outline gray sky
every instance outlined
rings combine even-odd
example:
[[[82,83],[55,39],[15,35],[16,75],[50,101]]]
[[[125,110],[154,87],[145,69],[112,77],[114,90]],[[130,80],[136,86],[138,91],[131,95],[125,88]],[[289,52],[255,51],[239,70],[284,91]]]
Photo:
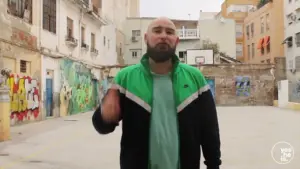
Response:
[[[153,17],[164,16],[169,17],[175,19],[189,19],[189,13],[191,19],[198,19],[200,10],[204,12],[219,12],[221,7],[221,3],[225,0],[140,0],[140,4],[141,14],[142,17]]]

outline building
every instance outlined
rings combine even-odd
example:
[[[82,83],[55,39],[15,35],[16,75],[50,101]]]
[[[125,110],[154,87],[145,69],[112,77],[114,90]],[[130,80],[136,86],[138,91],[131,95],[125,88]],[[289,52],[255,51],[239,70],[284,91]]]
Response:
[[[48,117],[56,117],[69,115],[93,110],[99,103],[99,95],[102,85],[103,78],[116,73],[116,70],[108,71],[103,71],[107,66],[114,67],[122,63],[124,43],[124,27],[127,15],[132,12],[135,15],[139,15],[139,0],[97,0],[47,0],[41,1],[21,0],[9,1],[5,0],[0,2],[1,14],[0,21],[2,34],[0,36],[0,52],[2,68],[10,69],[12,73],[10,78],[7,83],[11,88],[11,124],[21,123],[29,121],[42,120]],[[129,2],[132,6],[131,8],[127,7]],[[21,5],[25,2],[26,5]]]
[[[148,26],[155,18],[143,17],[129,17],[126,22],[125,33],[127,38],[126,41],[126,49],[124,57],[126,64],[135,64],[139,62],[142,56],[146,51],[147,47],[144,41],[144,37],[143,37],[147,30]],[[183,60],[185,51],[189,49],[199,48],[200,42],[199,32],[197,21],[191,20],[178,20],[174,19],[173,21],[177,29],[177,33],[180,39],[176,52],[179,57]]]
[[[237,54],[236,53],[236,44],[235,33],[236,35],[235,29],[236,23],[235,25],[235,20],[231,19],[222,18],[217,18],[216,16],[213,18],[209,17],[201,18],[201,15],[203,15],[203,12],[200,12],[200,18],[198,22],[199,34],[200,34],[201,42],[201,46],[208,41],[212,42],[213,43],[218,43],[220,52],[227,53],[225,54],[232,58],[236,59]]]
[[[226,18],[234,19],[236,23],[236,28],[235,26],[236,34],[235,32],[236,42],[236,52],[237,60],[244,61],[244,57],[245,53],[243,49],[244,37],[244,31],[243,33],[244,27],[244,20],[247,16],[249,11],[253,11],[256,7],[257,3],[261,0],[226,0],[222,3],[220,12],[218,15],[223,17]]]
[[[40,105],[39,98],[41,95],[41,85],[40,83],[42,78],[41,69],[42,60],[38,49],[40,40],[39,36],[39,13],[40,9],[38,4],[29,3],[26,8],[22,5],[20,5],[21,1],[9,1],[5,0],[0,2],[0,27],[1,31],[0,38],[0,61],[1,69],[5,68],[11,70],[10,76],[6,84],[10,87],[11,117],[12,125],[17,121],[33,121],[41,119],[42,115],[42,110]]]
[[[245,37],[244,42],[245,56],[244,61],[250,63],[274,63],[274,58],[279,57],[284,57],[284,45],[281,44],[284,39],[284,33],[283,6],[284,4],[282,0],[266,0],[261,2],[257,5],[257,9],[251,12],[249,12],[247,16],[244,21],[245,28],[244,26]]]
[[[299,73],[300,65],[300,1],[295,0],[292,0],[288,1],[284,1],[284,25],[285,29],[283,45],[285,49],[286,63],[286,70],[288,82],[288,101],[291,102],[300,103],[299,77],[300,77]]]

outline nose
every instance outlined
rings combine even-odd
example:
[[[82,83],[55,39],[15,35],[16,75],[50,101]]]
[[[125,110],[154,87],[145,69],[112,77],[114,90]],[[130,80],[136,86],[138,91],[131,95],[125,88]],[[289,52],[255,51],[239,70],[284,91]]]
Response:
[[[167,34],[166,31],[162,31],[160,34],[160,38],[165,39],[167,38]]]

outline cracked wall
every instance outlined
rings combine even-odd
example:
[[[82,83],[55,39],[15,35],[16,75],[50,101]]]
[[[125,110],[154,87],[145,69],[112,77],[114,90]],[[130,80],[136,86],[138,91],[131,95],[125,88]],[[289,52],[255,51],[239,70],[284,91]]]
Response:
[[[204,65],[199,68],[208,79],[214,80],[215,84],[214,86],[215,88],[214,92],[216,104],[222,106],[239,106],[262,105],[273,105],[274,95],[275,77],[273,71],[272,72],[273,65],[267,65],[263,64],[259,65],[241,64],[233,65],[226,64],[222,65]]]

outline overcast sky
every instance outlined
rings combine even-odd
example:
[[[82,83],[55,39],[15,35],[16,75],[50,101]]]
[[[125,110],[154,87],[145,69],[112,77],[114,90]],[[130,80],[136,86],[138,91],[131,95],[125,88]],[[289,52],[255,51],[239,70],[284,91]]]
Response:
[[[189,19],[189,13],[191,19],[198,19],[200,10],[204,11],[205,12],[218,12],[220,11],[220,7],[221,3],[225,0],[140,0],[140,4],[141,14],[142,17],[153,17],[164,16],[169,17],[173,19]]]

